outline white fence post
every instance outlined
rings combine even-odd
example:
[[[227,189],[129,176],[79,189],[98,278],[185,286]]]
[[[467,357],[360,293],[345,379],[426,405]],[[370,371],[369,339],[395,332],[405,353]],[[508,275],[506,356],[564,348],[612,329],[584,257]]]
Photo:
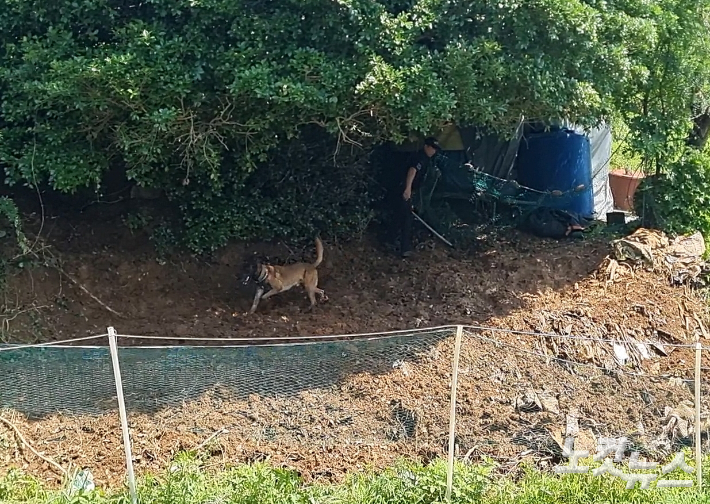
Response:
[[[701,441],[701,425],[700,421],[701,395],[700,386],[701,388],[701,358],[702,346],[700,342],[696,342],[695,363],[695,374],[694,378],[695,384],[695,444],[696,466],[697,487],[699,492],[702,490],[702,464]]]
[[[118,357],[116,330],[112,327],[108,327],[108,335],[117,395],[118,405],[123,437],[123,441],[125,452],[128,484],[132,503],[137,504],[137,500],[136,485],[132,461],[131,444],[123,391],[121,376]]]
[[[447,474],[446,501],[450,501],[451,497],[453,482],[454,459],[455,443],[455,427],[456,405],[456,399],[459,363],[463,326],[457,326],[454,353],[451,387],[450,412],[449,435],[448,460]]]

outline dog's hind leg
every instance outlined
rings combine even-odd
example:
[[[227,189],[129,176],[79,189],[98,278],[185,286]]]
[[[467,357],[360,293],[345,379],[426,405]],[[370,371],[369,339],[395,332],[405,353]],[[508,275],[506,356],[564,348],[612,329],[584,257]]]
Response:
[[[315,307],[316,303],[316,297],[315,299],[316,290],[314,289],[308,288],[307,290],[307,294],[310,301],[309,311],[310,310],[311,310]]]
[[[317,287],[318,279],[317,270],[313,270],[304,275],[304,287],[307,293],[308,297],[310,301],[310,305],[309,310],[312,310],[316,305],[316,294],[323,297],[325,292]]]

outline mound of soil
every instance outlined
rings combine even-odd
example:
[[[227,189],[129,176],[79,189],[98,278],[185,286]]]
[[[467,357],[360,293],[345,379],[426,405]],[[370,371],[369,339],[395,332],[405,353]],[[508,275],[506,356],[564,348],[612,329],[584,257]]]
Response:
[[[204,345],[219,345],[224,338],[276,339],[288,336],[348,334],[459,324],[467,325],[461,348],[457,409],[457,454],[472,460],[485,455],[512,467],[528,456],[551,464],[564,463],[560,451],[566,435],[576,436],[576,445],[594,450],[601,436],[627,436],[635,447],[655,457],[664,457],[691,435],[687,401],[692,401],[693,349],[677,346],[707,338],[708,317],[705,303],[690,289],[672,286],[665,275],[639,268],[610,282],[606,267],[610,250],[609,237],[590,237],[582,242],[541,240],[510,231],[483,238],[476,250],[452,251],[438,242],[425,241],[414,258],[404,261],[368,239],[353,245],[326,244],[326,258],[318,275],[330,300],[309,313],[306,295],[298,288],[263,302],[256,314],[245,316],[252,297],[238,282],[256,252],[282,261],[311,260],[314,250],[291,251],[281,244],[236,244],[225,248],[209,263],[184,257],[158,265],[146,236],[133,236],[118,220],[88,215],[68,225],[58,218],[45,222],[45,239],[61,257],[63,268],[85,291],[52,268],[35,268],[9,281],[14,306],[6,305],[5,337],[15,342],[35,343],[103,333],[111,325],[124,335],[157,336],[164,340],[121,338],[121,345],[181,345],[191,337],[211,337]],[[137,474],[163,469],[178,450],[195,449],[205,454],[206,466],[267,459],[277,465],[298,469],[306,479],[338,479],[351,470],[384,466],[401,456],[428,458],[446,454],[454,342],[454,329],[393,341],[388,349],[368,350],[369,342],[345,342],[341,355],[355,367],[328,383],[287,394],[240,394],[217,376],[210,391],[185,401],[174,401],[150,412],[128,408]],[[120,485],[126,475],[117,412],[100,415],[56,415],[30,420],[17,408],[3,413],[38,451],[62,464],[90,468],[100,486]],[[16,465],[56,483],[54,470],[18,442],[10,429],[0,423],[0,455],[4,471]],[[304,361],[301,375],[283,378],[281,384],[320,375],[324,360]],[[628,355],[628,365],[619,366],[619,351]],[[275,379],[255,371],[257,381]],[[96,300],[123,315],[119,318]]]

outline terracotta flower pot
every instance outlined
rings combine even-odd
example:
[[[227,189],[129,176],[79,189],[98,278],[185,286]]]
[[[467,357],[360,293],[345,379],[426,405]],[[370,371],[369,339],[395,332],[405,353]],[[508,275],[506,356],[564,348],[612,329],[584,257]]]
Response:
[[[643,172],[633,173],[627,173],[622,170],[614,170],[609,173],[609,178],[610,186],[614,201],[615,207],[621,210],[628,211],[633,211],[633,197],[640,183],[644,176]]]

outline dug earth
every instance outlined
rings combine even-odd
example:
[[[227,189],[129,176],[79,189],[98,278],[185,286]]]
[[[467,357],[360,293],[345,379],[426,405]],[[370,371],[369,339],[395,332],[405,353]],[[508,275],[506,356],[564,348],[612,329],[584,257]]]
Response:
[[[239,275],[256,254],[284,263],[314,260],[313,245],[295,251],[283,244],[231,244],[209,260],[172,256],[161,265],[146,234],[128,229],[119,216],[97,207],[70,219],[46,215],[30,223],[62,265],[34,265],[7,279],[3,334],[4,342],[37,343],[103,334],[110,325],[123,335],[154,336],[161,340],[122,338],[121,345],[184,345],[193,337],[210,338],[198,344],[219,346],[224,339],[270,340],[312,335],[338,335],[461,324],[468,326],[469,341],[462,349],[458,403],[457,452],[460,457],[490,456],[514,465],[527,456],[548,464],[560,463],[562,436],[572,427],[593,446],[601,436],[631,435],[648,447],[669,451],[671,439],[687,437],[693,425],[684,413],[693,396],[686,382],[692,379],[693,350],[679,346],[707,340],[708,316],[705,302],[696,291],[674,284],[662,268],[615,259],[609,236],[590,236],[582,241],[541,240],[510,230],[493,231],[472,250],[452,250],[436,240],[423,241],[414,257],[403,261],[370,238],[347,244],[325,243],[325,258],[319,269],[319,285],[329,297],[309,313],[306,294],[299,287],[262,302],[255,314],[247,315],[254,292],[240,288]],[[360,355],[358,362],[372,361],[376,373],[360,367],[347,374],[304,366],[300,390],[289,395],[252,394],[245,398],[217,388],[218,376],[214,387],[198,397],[146,410],[129,410],[137,473],[160,470],[181,449],[199,449],[222,462],[265,460],[298,470],[306,479],[338,479],[351,470],[387,465],[400,456],[427,458],[446,453],[452,346],[450,338],[427,343],[426,356],[418,360],[385,352]],[[50,415],[34,419],[11,409],[4,412],[34,445],[58,463],[92,468],[98,485],[120,485],[125,473],[117,415]],[[0,443],[4,468],[21,467],[38,476],[60,481],[50,465],[35,457],[22,455],[13,443]],[[334,381],[309,388],[304,381],[332,372]],[[0,435],[10,440],[10,431],[0,424]]]

